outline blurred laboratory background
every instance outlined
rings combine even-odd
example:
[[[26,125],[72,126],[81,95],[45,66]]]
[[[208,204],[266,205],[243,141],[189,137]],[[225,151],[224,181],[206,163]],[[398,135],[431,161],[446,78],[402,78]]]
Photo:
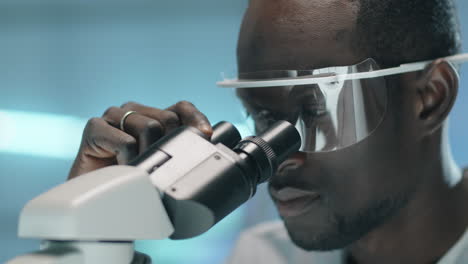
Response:
[[[127,101],[135,101],[152,106],[166,107],[182,99],[189,100],[205,112],[213,123],[222,120],[241,122],[242,116],[230,90],[216,88],[215,82],[221,80],[221,73],[235,71],[235,48],[240,22],[248,0],[95,0],[91,1],[83,0],[1,0],[0,5],[0,241],[0,264],[15,256],[38,248],[38,240],[21,240],[16,237],[18,216],[23,205],[29,200],[52,187],[65,181],[67,174],[80,142],[82,129],[90,117],[99,116],[110,106],[118,106]],[[242,230],[259,222],[277,217],[263,188],[256,197],[203,236],[184,241],[142,241],[137,243],[137,249],[150,255],[156,263],[164,264],[183,263],[221,263],[229,253],[237,237]],[[460,94],[451,118],[450,136],[455,157],[460,166],[468,166],[468,66],[462,68]],[[458,0],[464,42],[468,44],[468,1]]]

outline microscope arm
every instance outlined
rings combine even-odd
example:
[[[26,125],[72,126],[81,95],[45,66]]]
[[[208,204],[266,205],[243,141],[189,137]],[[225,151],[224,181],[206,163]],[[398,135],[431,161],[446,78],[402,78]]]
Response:
[[[114,241],[129,241],[149,239],[165,239],[174,231],[171,222],[161,201],[160,194],[151,182],[147,173],[141,169],[129,166],[111,166],[86,174],[60,185],[32,200],[26,205],[21,214],[19,224],[19,236],[25,238],[39,238],[51,240]]]
[[[88,173],[58,186],[30,201],[24,208],[21,214],[19,224],[19,237],[41,239],[54,242],[46,242],[42,247],[42,251],[12,259],[8,264],[54,264],[65,263],[69,264],[80,263],[100,264],[105,263],[126,264],[131,263],[134,256],[133,240],[156,239],[166,239],[173,233],[174,229],[163,205],[159,191],[153,185],[147,172],[136,167],[128,166],[112,166]]]

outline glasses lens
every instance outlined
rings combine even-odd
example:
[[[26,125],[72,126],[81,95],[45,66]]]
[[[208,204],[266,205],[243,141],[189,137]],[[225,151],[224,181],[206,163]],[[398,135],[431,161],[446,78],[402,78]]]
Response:
[[[256,133],[261,133],[279,120],[285,120],[295,124],[302,137],[301,151],[308,152],[325,152],[337,150],[353,145],[365,139],[376,129],[383,119],[387,106],[387,91],[384,78],[375,78],[355,80],[346,80],[342,81],[338,78],[333,82],[319,82],[309,85],[270,87],[237,89],[236,94],[240,99],[247,113],[246,125]],[[292,77],[297,78],[305,78],[329,76],[333,75],[340,76],[366,71],[378,70],[378,66],[373,60],[369,59],[357,65],[346,67],[336,67],[311,71],[279,71],[262,74],[256,73],[253,79],[270,78],[274,76],[278,78]],[[243,78],[249,77],[244,73]]]

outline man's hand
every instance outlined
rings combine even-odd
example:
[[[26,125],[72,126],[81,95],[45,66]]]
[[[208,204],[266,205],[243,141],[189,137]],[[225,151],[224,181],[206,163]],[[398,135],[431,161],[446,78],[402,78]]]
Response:
[[[182,101],[164,110],[154,108],[131,102],[125,104],[121,107],[112,107],[106,110],[104,114],[101,118],[93,118],[88,121],[84,131],[80,148],[69,175],[68,180],[91,171],[108,166],[118,164],[125,164],[144,151],[153,143],[176,128],[185,125],[194,127],[198,129],[209,136],[213,133],[212,128],[206,116],[197,109],[192,103],[186,101]],[[120,130],[120,123],[125,114],[130,111],[136,111],[126,117],[124,124],[125,131]]]

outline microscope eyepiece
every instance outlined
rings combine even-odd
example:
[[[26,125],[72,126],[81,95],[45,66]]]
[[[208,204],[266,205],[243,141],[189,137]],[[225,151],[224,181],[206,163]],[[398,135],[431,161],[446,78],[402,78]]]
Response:
[[[300,136],[297,130],[287,121],[279,121],[266,131],[258,136],[248,137],[241,141],[237,146],[232,149],[236,152],[246,154],[251,159],[252,159],[256,165],[257,171],[256,175],[250,175],[254,177],[253,182],[255,186],[268,180],[276,171],[279,164],[283,162],[291,155],[299,149],[301,142]]]
[[[224,122],[220,122],[213,126],[213,134],[211,138],[211,142],[214,144],[221,143],[225,145],[227,147],[232,149],[232,148],[236,146],[241,139],[241,136],[235,126],[230,123],[223,121]]]

